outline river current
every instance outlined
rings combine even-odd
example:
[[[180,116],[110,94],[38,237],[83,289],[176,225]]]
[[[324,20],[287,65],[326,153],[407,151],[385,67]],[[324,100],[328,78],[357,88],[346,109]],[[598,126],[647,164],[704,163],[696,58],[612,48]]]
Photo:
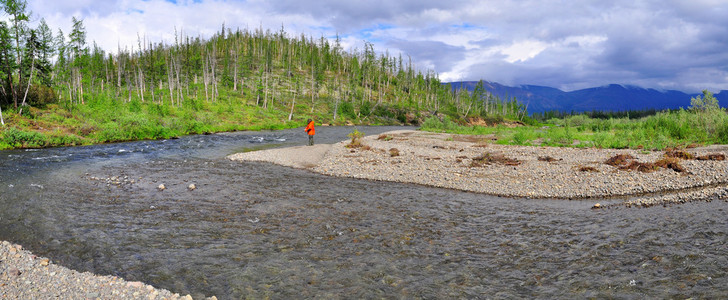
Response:
[[[595,201],[513,199],[405,184],[330,177],[266,163],[226,161],[226,155],[242,151],[306,144],[307,139],[302,129],[265,132],[244,132],[181,137],[174,140],[146,141],[68,148],[0,151],[0,239],[11,241],[66,267],[143,282],[196,298],[215,295],[220,299],[259,298],[428,298],[435,299],[468,298],[508,299],[525,298],[724,298],[728,293],[728,204],[724,201],[700,202],[664,207],[590,210]],[[331,143],[346,139],[352,127],[319,127],[316,142]],[[371,135],[404,127],[358,127]]]

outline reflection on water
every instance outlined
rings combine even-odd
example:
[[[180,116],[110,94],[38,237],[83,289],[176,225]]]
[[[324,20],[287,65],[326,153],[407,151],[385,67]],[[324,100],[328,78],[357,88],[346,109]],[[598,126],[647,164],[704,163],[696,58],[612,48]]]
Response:
[[[0,193],[0,238],[11,240],[70,268],[140,280],[178,293],[223,298],[382,298],[585,298],[589,297],[640,298],[720,298],[728,293],[726,202],[697,203],[663,208],[590,210],[591,202],[550,200],[507,199],[413,185],[327,177],[300,170],[259,163],[226,162],[224,155],[254,147],[253,142],[234,134],[225,136],[199,136],[170,141],[132,143],[56,150],[0,152],[0,157],[12,157],[2,163]],[[298,130],[255,135],[265,144],[282,145],[295,139]],[[340,135],[339,140],[352,130],[327,128]],[[168,188],[162,192],[156,188],[160,183]],[[187,189],[192,182],[196,190]]]

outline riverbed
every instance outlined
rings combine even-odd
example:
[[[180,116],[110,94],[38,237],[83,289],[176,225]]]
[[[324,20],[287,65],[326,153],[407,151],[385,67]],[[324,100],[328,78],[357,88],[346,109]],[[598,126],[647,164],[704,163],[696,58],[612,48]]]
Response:
[[[617,208],[592,211],[593,201],[506,198],[407,184],[332,177],[261,162],[231,162],[224,157],[237,152],[305,144],[307,140],[301,129],[274,132],[238,133],[183,137],[177,140],[136,142],[84,147],[0,152],[0,239],[9,240],[66,267],[138,281],[197,298],[215,295],[220,299],[259,298],[573,298],[602,297],[635,298],[718,298],[728,293],[727,259],[728,202],[717,201],[638,209]],[[317,128],[317,142],[332,143],[343,140],[354,128],[342,127]],[[359,127],[366,134],[376,134],[401,127]]]

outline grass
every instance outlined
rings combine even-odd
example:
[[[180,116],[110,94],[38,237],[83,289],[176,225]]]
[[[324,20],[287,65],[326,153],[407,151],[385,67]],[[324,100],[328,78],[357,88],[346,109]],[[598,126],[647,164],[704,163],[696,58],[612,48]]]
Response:
[[[213,103],[185,99],[181,106],[161,105],[148,101],[143,103],[137,100],[125,101],[102,97],[88,100],[84,105],[67,105],[50,104],[41,109],[32,107],[24,110],[22,117],[11,109],[3,108],[6,124],[0,128],[0,149],[25,148],[38,148],[60,146],[71,146],[137,140],[163,139],[192,134],[245,130],[274,130],[301,127],[305,122],[303,115],[288,122],[288,114],[274,109],[267,110],[254,106],[243,106],[240,102],[220,101]]]
[[[237,93],[223,92],[217,101],[208,101],[188,95],[179,105],[170,105],[168,98],[163,104],[150,101],[148,96],[143,103],[135,94],[130,101],[125,97],[120,98],[108,92],[86,94],[84,104],[66,102],[50,103],[41,108],[31,107],[24,109],[22,116],[12,107],[2,107],[6,125],[0,127],[0,149],[31,148],[84,145],[135,140],[163,139],[195,134],[249,130],[253,131],[268,130],[278,130],[305,126],[308,118],[314,119],[318,124],[325,123],[335,125],[354,124],[377,125],[390,125],[401,124],[401,120],[417,124],[420,114],[407,107],[399,107],[395,105],[378,105],[368,116],[359,118],[358,114],[339,114],[333,118],[335,108],[331,99],[317,99],[313,110],[310,101],[296,101],[293,118],[289,120],[291,99],[280,99],[266,108],[257,106],[252,94],[244,97]]]
[[[428,131],[476,135],[495,135],[498,144],[566,147],[589,147],[622,149],[626,148],[637,149],[662,150],[668,148],[683,148],[693,144],[703,145],[710,144],[728,144],[728,115],[723,108],[706,111],[680,110],[663,112],[636,120],[624,118],[620,119],[593,119],[583,115],[572,116],[564,119],[551,119],[544,123],[531,126],[510,127],[502,125],[494,126],[471,126],[458,124],[447,117],[442,118],[430,117],[423,122],[422,129]]]

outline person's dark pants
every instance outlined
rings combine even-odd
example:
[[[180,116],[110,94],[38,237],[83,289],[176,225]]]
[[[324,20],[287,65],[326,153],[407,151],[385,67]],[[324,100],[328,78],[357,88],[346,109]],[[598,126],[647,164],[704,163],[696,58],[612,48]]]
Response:
[[[311,146],[315,145],[314,144],[314,136],[312,135],[307,136],[309,137],[309,141],[308,145]]]

